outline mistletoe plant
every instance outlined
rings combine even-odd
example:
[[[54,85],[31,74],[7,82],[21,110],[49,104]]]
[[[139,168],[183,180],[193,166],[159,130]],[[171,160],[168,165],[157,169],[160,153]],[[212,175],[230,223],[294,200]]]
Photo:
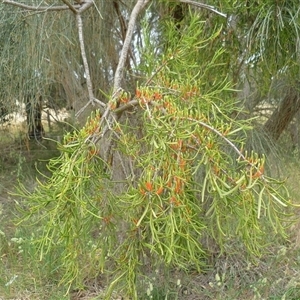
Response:
[[[239,112],[235,102],[235,93],[226,77],[226,65],[223,60],[224,51],[221,46],[213,52],[210,48],[217,43],[221,30],[217,30],[213,36],[205,37],[203,33],[203,24],[197,16],[191,16],[179,37],[174,27],[166,24],[170,39],[167,47],[161,46],[159,59],[150,53],[153,49],[150,43],[145,45],[147,61],[143,69],[146,74],[145,82],[137,86],[134,96],[124,92],[112,95],[103,113],[97,113],[90,118],[84,128],[66,135],[63,142],[59,147],[62,155],[50,161],[49,166],[52,175],[43,182],[39,182],[34,192],[30,193],[24,188],[19,192],[28,199],[22,220],[34,224],[38,224],[41,229],[33,242],[41,260],[49,256],[56,262],[54,268],[61,277],[60,283],[70,288],[72,284],[79,285],[87,278],[101,272],[112,275],[106,296],[109,300],[112,292],[117,289],[138,300],[137,282],[142,276],[162,265],[187,271],[191,269],[201,271],[209,254],[205,239],[209,236],[221,251],[234,239],[240,241],[251,255],[260,255],[271,227],[274,233],[285,235],[284,223],[285,209],[289,204],[284,183],[265,174],[265,157],[243,150],[247,130],[251,128],[250,121],[235,118]],[[123,179],[115,179],[120,170],[124,173]]]

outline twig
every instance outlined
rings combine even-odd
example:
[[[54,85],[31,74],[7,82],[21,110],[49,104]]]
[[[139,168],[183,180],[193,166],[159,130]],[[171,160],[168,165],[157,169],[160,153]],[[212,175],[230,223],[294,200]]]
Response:
[[[78,13],[74,6],[67,0],[62,0],[69,8],[74,14],[77,14]]]
[[[137,106],[139,102],[137,101],[139,100],[134,99],[129,102],[121,106],[114,110],[114,113],[117,115],[130,108]]]
[[[7,4],[19,7],[25,9],[25,10],[38,11],[42,12],[47,11],[59,11],[71,9],[67,5],[59,6],[32,6],[21,3],[16,2],[11,0],[3,0],[2,2],[3,4]],[[78,9],[82,6],[77,4],[72,6],[76,9]]]
[[[213,127],[201,121],[191,118],[184,118],[184,119],[195,122],[208,129],[213,132],[220,137],[233,148],[241,158],[246,161],[246,158],[238,148],[228,139],[220,132]]]
[[[94,102],[98,104],[103,108],[107,107],[106,106],[106,104],[100,100],[96,98],[94,98],[93,101]]]
[[[164,63],[157,68],[157,69],[151,76],[147,81],[145,84],[145,86],[148,86],[151,82],[154,77],[166,66],[167,62],[166,60],[165,62],[162,62]]]
[[[179,0],[179,2],[188,4],[192,5],[209,10],[210,11],[216,13],[216,14],[226,18],[227,16],[227,14],[220,12],[214,7],[203,3],[195,2],[197,1],[187,0]]]
[[[80,8],[78,9],[78,13],[82,13],[94,4],[95,3],[91,0],[86,0],[86,1],[82,3]]]

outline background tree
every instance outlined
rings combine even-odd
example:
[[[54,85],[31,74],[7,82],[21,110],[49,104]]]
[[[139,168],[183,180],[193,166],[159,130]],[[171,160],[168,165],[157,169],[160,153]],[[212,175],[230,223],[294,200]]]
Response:
[[[33,2],[31,6],[13,8],[7,5],[3,6],[1,15],[2,19],[1,25],[4,33],[3,37],[6,41],[1,52],[3,61],[1,74],[5,77],[2,91],[3,97],[9,100],[8,104],[14,111],[14,100],[24,101],[25,95],[40,95],[48,106],[59,108],[64,107],[75,109],[75,114],[88,103],[88,97],[85,72],[82,61],[78,38],[78,32],[74,15],[66,10],[67,6],[63,7],[60,3],[54,3],[52,7],[46,7],[41,4],[41,9],[35,12],[36,8],[39,4]],[[118,1],[113,4],[106,1],[98,1],[93,8],[86,11],[83,19],[85,44],[91,74],[94,97],[104,100],[103,93],[109,93],[114,74],[118,61],[118,54],[122,45],[122,39],[118,24],[124,24],[124,18],[121,14],[131,10],[132,4],[128,1],[124,4]],[[87,109],[80,118],[84,121],[91,110]],[[9,71],[11,76],[6,76]],[[13,3],[15,7],[19,3]]]
[[[245,108],[249,113],[256,112],[258,104],[269,103],[278,109],[262,129],[276,141],[294,117],[298,110],[297,82],[295,80],[298,69],[298,36],[299,26],[296,1],[256,1],[254,6],[250,0],[246,3],[226,1],[213,1],[206,3],[185,0],[176,2],[163,1],[153,2],[149,26],[153,28],[158,39],[165,40],[162,27],[156,25],[166,16],[172,15],[179,31],[188,6],[202,15],[206,23],[205,34],[209,35],[215,26],[222,25],[222,35],[211,45],[213,53],[213,47],[223,43],[223,49],[227,53],[222,69],[232,80],[239,91],[236,99],[242,101]],[[48,7],[48,12],[37,13],[25,7],[19,9],[20,13],[14,14],[11,6],[3,5],[1,27],[6,41],[3,45],[1,65],[4,83],[2,93],[6,99],[12,99],[5,106],[15,109],[14,99],[24,100],[24,94],[41,95],[45,102],[57,102],[51,106],[74,108],[76,115],[88,101],[85,76],[79,48],[75,18],[67,11]],[[110,3],[99,1],[90,9],[85,12],[84,25],[85,46],[90,68],[93,91],[96,98],[105,102],[102,91],[106,94],[110,91],[120,52],[127,28],[128,16],[135,1],[114,1]],[[139,49],[136,44],[130,51],[126,64],[127,68],[126,83],[131,86],[130,90],[134,92],[137,62],[140,58]],[[142,43],[141,35],[139,26],[135,33],[137,42]],[[92,107],[81,116],[83,123]],[[289,91],[286,97],[284,91]],[[10,1],[3,2],[10,5]]]
[[[251,113],[260,105],[268,103],[276,107],[273,114],[269,116],[269,120],[264,124],[263,129],[273,140],[277,141],[280,136],[295,116],[299,109],[299,99],[297,77],[299,70],[299,60],[298,56],[299,40],[299,22],[298,5],[296,1],[269,1],[247,1],[246,5],[241,2],[236,2],[233,6],[231,2],[222,1],[222,6],[227,13],[228,19],[227,23],[224,27],[224,44],[231,54],[235,52],[235,56],[230,55],[230,62],[229,66],[238,89],[242,90],[240,96],[244,103],[244,107]],[[220,7],[221,3],[214,0],[215,5]]]

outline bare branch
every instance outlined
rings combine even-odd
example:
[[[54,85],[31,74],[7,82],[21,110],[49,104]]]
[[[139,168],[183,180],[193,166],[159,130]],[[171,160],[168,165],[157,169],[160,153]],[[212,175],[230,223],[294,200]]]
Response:
[[[126,110],[127,110],[136,106],[139,104],[138,100],[134,99],[129,102],[121,106],[114,110],[115,115],[116,114],[120,114]]]
[[[69,8],[74,14],[77,14],[78,13],[74,6],[67,0],[62,0]]]
[[[19,7],[20,8],[22,8],[26,10],[34,11],[38,11],[42,12],[47,11],[58,11],[67,10],[71,9],[66,5],[60,6],[32,6],[17,2],[10,0],[3,0],[2,2],[3,4],[7,4]],[[76,9],[80,9],[81,7],[82,6],[77,4],[73,6]]]
[[[100,106],[105,107],[105,104],[99,100],[95,98],[93,92],[93,88],[90,74],[89,67],[86,54],[85,47],[83,31],[83,24],[80,11],[79,13],[78,11],[76,14],[76,21],[78,29],[78,34],[81,53],[82,58],[83,62],[85,75],[89,98],[89,100],[87,104],[77,112],[76,116],[79,116],[90,104],[94,106],[96,101]],[[86,9],[91,6],[90,4]]]
[[[144,8],[148,3],[151,0],[138,0],[135,6],[132,11],[128,25],[128,27],[125,40],[124,39],[124,44],[122,48],[118,65],[116,71],[114,79],[114,85],[113,90],[114,92],[121,88],[121,82],[123,78],[123,73],[127,57],[132,39],[133,34],[136,21],[137,18],[139,14]]]
[[[184,3],[191,5],[192,5],[209,10],[210,11],[216,13],[216,14],[226,18],[227,16],[227,14],[220,12],[214,7],[203,3],[195,2],[197,1],[187,0],[179,0],[179,2]]]
[[[107,105],[100,100],[96,98],[95,98],[91,101],[90,99],[75,115],[75,117],[78,117],[87,107],[93,103],[95,103],[100,104],[98,105],[102,108],[102,112],[103,110],[106,106]]]
[[[78,9],[78,13],[82,13],[94,4],[95,3],[91,0],[88,0],[82,3],[80,8]]]
[[[80,3],[80,7],[79,9],[75,9],[77,8],[76,5],[71,4],[68,0],[62,0],[75,14],[79,13],[79,14],[84,12],[86,10],[93,5],[94,2],[91,0],[82,1],[80,0],[75,0],[79,5]]]
[[[2,3],[12,5],[26,10],[42,12],[49,11],[57,11],[68,10],[70,9],[75,14],[84,12],[86,10],[93,5],[93,1],[92,0],[88,0],[83,2],[79,4],[72,4],[67,0],[61,0],[67,5],[59,6],[32,6],[10,0],[3,0]]]

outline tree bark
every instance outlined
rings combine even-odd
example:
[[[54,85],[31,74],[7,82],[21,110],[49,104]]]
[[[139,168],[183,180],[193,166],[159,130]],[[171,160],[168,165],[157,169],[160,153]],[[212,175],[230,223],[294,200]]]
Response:
[[[41,96],[34,96],[28,95],[25,100],[26,102],[26,114],[27,118],[28,134],[28,138],[31,139],[40,140],[44,135],[44,129],[42,123],[42,105],[43,101]]]
[[[300,97],[297,91],[291,88],[283,99],[281,103],[272,114],[266,123],[265,123],[263,128],[266,133],[273,141],[277,141],[282,133],[288,126],[296,114],[300,109]]]

